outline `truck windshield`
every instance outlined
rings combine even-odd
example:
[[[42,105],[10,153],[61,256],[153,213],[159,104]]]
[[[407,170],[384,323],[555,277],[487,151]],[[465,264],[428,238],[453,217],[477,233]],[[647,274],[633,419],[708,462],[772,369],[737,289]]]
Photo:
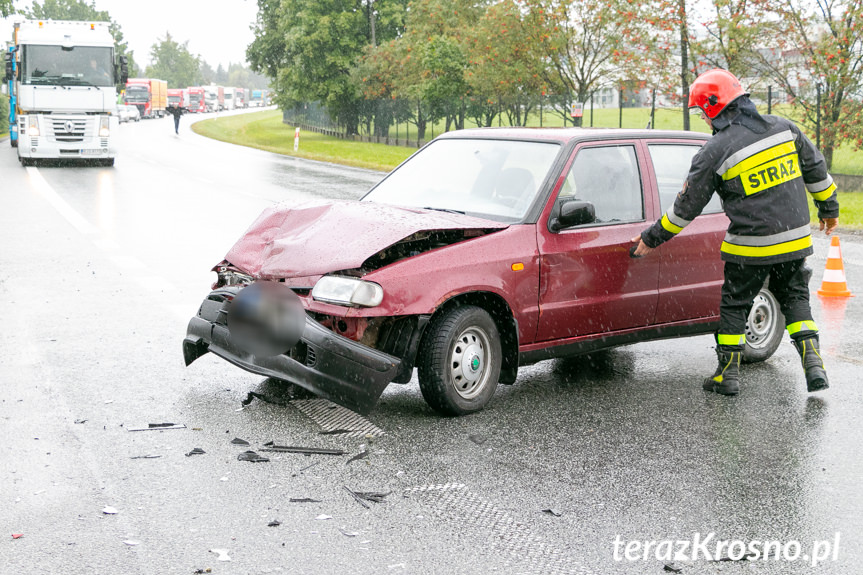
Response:
[[[125,100],[128,103],[145,103],[149,101],[149,90],[147,86],[141,85],[130,85],[126,87]]]
[[[84,86],[108,87],[115,84],[113,64],[113,47],[100,47],[78,46],[66,51],[61,46],[39,45],[25,45],[22,51],[21,84],[40,85]]]
[[[190,95],[190,100],[192,104],[199,104],[201,100],[201,94],[195,93],[194,93]]]

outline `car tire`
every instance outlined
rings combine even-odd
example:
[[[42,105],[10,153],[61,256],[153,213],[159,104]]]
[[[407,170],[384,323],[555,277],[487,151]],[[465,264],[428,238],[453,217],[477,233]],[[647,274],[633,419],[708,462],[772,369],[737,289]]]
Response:
[[[495,323],[486,311],[476,306],[460,306],[449,310],[433,318],[424,335],[417,363],[419,384],[423,397],[432,408],[444,415],[463,415],[482,410],[492,398],[499,378],[502,360],[500,337]]]
[[[35,160],[33,158],[19,157],[19,160],[22,166],[23,167],[27,167],[32,166],[35,164]]]
[[[754,299],[746,324],[746,344],[742,359],[743,363],[754,363],[764,361],[773,355],[781,343],[785,329],[785,321],[778,302],[773,294],[765,286]]]

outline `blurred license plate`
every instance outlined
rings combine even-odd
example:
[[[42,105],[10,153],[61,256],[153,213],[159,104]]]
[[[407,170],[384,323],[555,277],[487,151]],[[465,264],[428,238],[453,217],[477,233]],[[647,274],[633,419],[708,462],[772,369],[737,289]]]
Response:
[[[100,149],[83,149],[80,151],[81,155],[90,156],[95,155],[99,155],[102,153]]]

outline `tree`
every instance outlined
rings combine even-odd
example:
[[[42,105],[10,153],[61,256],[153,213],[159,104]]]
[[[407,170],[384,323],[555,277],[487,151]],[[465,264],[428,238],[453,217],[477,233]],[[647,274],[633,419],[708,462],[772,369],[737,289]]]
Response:
[[[584,102],[599,88],[612,86],[617,87],[627,79],[620,74],[620,67],[631,62],[635,57],[638,47],[627,43],[625,29],[636,17],[635,10],[638,4],[629,0],[609,0],[599,3],[588,0],[525,0],[526,20],[530,28],[530,40],[541,52],[545,70],[544,77],[551,90],[564,96],[557,106],[558,111],[566,120],[572,97],[577,102]]]
[[[12,0],[0,0],[0,17],[4,18],[10,15],[15,11]]]
[[[208,63],[202,59],[200,62],[200,81],[202,85],[208,85],[215,82],[216,73]]]
[[[117,56],[125,56],[128,61],[129,73],[130,77],[138,74],[138,67],[135,61],[133,51],[129,50],[127,42],[125,42],[121,28],[116,22],[112,20],[108,11],[100,11],[96,9],[95,2],[88,3],[84,0],[43,0],[42,2],[34,1],[31,8],[22,12],[28,19],[44,19],[86,21],[101,21],[110,23],[109,30],[115,42],[115,52]],[[0,0],[1,9],[4,0]]]
[[[166,80],[169,86],[173,88],[183,88],[200,85],[200,57],[190,53],[187,46],[188,41],[181,44],[173,40],[169,32],[166,32],[165,38],[157,41],[151,48],[150,54],[152,63],[145,70],[146,76]]]
[[[820,133],[821,147],[829,169],[832,165],[833,151],[844,140],[851,140],[858,148],[863,147],[863,38],[863,0],[815,0],[811,2],[790,0],[774,9],[781,18],[778,34],[774,39],[775,49],[762,51],[761,66],[784,90],[797,110],[801,111],[809,127],[816,127],[820,116]]]
[[[345,127],[348,133],[358,133],[362,98],[360,88],[355,84],[353,71],[364,52],[365,47],[372,44],[372,26],[375,31],[375,42],[387,42],[399,34],[407,0],[281,0],[258,0],[259,11],[255,29],[255,39],[247,49],[247,57],[254,71],[266,74],[272,79],[280,105],[308,101],[318,101],[326,107],[332,117]]]

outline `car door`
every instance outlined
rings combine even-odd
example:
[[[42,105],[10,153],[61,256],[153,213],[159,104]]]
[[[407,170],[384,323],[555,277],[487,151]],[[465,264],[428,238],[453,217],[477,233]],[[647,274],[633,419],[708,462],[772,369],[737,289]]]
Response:
[[[723,263],[720,258],[719,250],[728,222],[721,205],[718,195],[714,195],[700,215],[674,238],[659,247],[660,258],[659,295],[655,322],[659,324],[717,315],[723,276]],[[657,187],[661,214],[671,208],[687,177],[693,156],[699,151],[701,143],[691,142],[647,141],[647,148],[651,160],[650,164]]]
[[[659,269],[659,258],[632,259],[629,254],[632,239],[646,227],[645,211],[653,218],[654,202],[646,202],[639,163],[645,159],[644,151],[635,140],[598,144],[583,144],[577,147],[561,181],[538,225],[538,243],[540,247],[540,316],[536,341],[551,341],[638,327],[652,323],[656,306]],[[589,202],[595,207],[596,221],[553,232],[549,228],[548,222],[568,199]]]

